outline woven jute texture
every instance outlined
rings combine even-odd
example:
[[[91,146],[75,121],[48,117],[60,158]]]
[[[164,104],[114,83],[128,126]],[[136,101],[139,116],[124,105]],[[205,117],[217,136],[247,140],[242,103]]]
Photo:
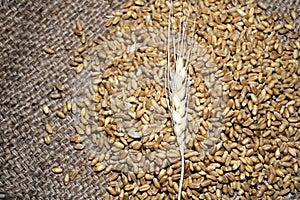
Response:
[[[119,1],[115,1],[111,4],[102,0],[71,0],[59,1],[55,0],[15,1],[8,1],[2,0],[0,12],[0,194],[6,198],[33,199],[98,199],[106,193],[105,184],[107,177],[94,173],[86,161],[86,151],[75,151],[69,141],[69,137],[73,130],[70,126],[73,117],[69,116],[62,120],[56,120],[54,112],[48,116],[44,115],[41,108],[46,102],[52,110],[59,108],[63,102],[51,100],[49,96],[56,80],[64,85],[64,99],[70,99],[76,85],[80,82],[68,64],[72,55],[72,49],[78,46],[80,41],[73,33],[76,20],[82,20],[85,32],[91,36],[103,35],[105,16],[110,14],[123,4]],[[294,7],[299,12],[300,0],[283,0],[274,2],[267,0],[269,11],[277,10],[281,13],[287,13],[289,8]],[[63,175],[55,175],[51,172],[52,168],[59,165],[67,171],[76,168],[80,168],[79,176],[67,186],[62,183]],[[53,143],[48,146],[43,142],[44,126],[45,122],[51,122],[56,132],[52,137]],[[57,52],[53,55],[45,54],[42,49],[48,45]]]

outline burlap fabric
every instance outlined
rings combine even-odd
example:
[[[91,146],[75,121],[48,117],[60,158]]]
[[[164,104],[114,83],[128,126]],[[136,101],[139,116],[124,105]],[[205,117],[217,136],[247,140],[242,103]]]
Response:
[[[53,111],[60,106],[62,102],[50,100],[49,95],[53,89],[54,82],[58,80],[64,85],[64,99],[69,99],[76,88],[78,80],[74,72],[69,68],[68,63],[72,55],[72,49],[79,45],[79,40],[73,33],[76,20],[81,20],[87,33],[94,36],[100,35],[105,29],[104,23],[105,16],[120,6],[123,2],[115,1],[111,4],[102,0],[73,0],[59,1],[55,0],[17,1],[8,1],[2,0],[0,12],[0,149],[0,196],[5,198],[38,199],[92,199],[99,198],[106,193],[104,186],[107,177],[93,173],[86,160],[86,151],[75,151],[69,141],[69,135],[74,131],[70,126],[73,117],[69,116],[63,120],[57,120],[52,112],[48,117],[44,115],[41,108],[43,104],[47,103]],[[63,175],[53,175],[50,170],[59,164],[66,170],[70,170],[76,167],[81,168],[78,177],[67,186],[62,183]],[[294,7],[299,12],[300,0],[283,0],[275,2],[268,0],[269,10],[277,10],[281,13],[287,13],[289,8]],[[53,124],[56,134],[53,135],[52,144],[48,146],[43,142],[44,123],[49,121]],[[53,55],[45,54],[42,49],[46,46],[50,46],[57,52]]]

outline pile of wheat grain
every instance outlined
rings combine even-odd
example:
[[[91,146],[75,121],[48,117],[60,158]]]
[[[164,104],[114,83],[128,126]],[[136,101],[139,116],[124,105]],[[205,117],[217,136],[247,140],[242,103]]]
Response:
[[[265,199],[288,198],[300,191],[299,167],[300,145],[300,103],[299,30],[296,23],[297,13],[293,10],[282,19],[276,12],[266,13],[267,6],[254,0],[244,1],[206,1],[173,2],[175,12],[172,13],[175,19],[187,17],[189,12],[195,15],[190,21],[196,20],[195,32],[190,36],[197,44],[197,56],[191,59],[189,76],[190,80],[188,111],[188,134],[186,140],[184,177],[181,195],[183,199]],[[105,199],[112,199],[118,197],[122,199],[175,199],[178,195],[181,166],[179,149],[174,132],[167,102],[168,98],[165,82],[165,69],[167,58],[167,49],[164,43],[169,23],[170,9],[171,3],[163,0],[153,0],[148,3],[140,0],[128,2],[122,9],[108,16],[106,36],[99,39],[88,38],[84,33],[82,25],[79,21],[74,31],[81,39],[82,45],[74,51],[74,59],[70,63],[77,73],[85,73],[84,79],[93,81],[75,95],[76,102],[68,102],[56,114],[62,118],[71,110],[79,115],[76,126],[77,133],[69,138],[77,150],[88,148],[90,152],[89,159],[97,172],[110,175],[107,191],[109,195]],[[51,144],[50,134],[55,131],[50,125],[46,124],[45,144]],[[179,19],[171,27],[180,31],[181,24]],[[51,96],[55,99],[60,97],[60,87],[57,83],[57,92]],[[64,180],[67,185],[71,176],[66,172]],[[284,43],[281,39],[282,34],[290,39]],[[52,172],[59,173],[63,171],[56,167]],[[208,143],[213,146],[206,155]],[[50,109],[45,106],[43,112],[48,113]],[[72,174],[73,179],[78,172],[77,168]],[[51,49],[47,48],[46,53],[54,53]],[[213,86],[221,84],[222,89]]]

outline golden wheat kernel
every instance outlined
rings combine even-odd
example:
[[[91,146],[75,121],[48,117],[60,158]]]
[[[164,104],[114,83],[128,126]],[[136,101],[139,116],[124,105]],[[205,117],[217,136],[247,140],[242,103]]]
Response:
[[[84,141],[85,137],[81,136],[78,134],[70,136],[70,142],[80,143]]]
[[[267,28],[262,24],[257,24],[256,27],[258,30],[263,31]]]
[[[297,18],[297,14],[294,8],[290,9],[290,15],[293,20],[295,20]]]
[[[275,171],[278,176],[280,177],[284,177],[284,174],[282,170],[280,169],[276,169]]]
[[[141,196],[140,197],[141,200],[145,200],[148,196],[148,193],[147,192],[143,192]]]
[[[153,181],[154,186],[159,189],[161,188],[161,186],[157,178],[154,178]]]
[[[79,47],[75,50],[79,53],[79,54],[85,51],[85,47],[83,46]]]
[[[84,44],[85,44],[87,40],[87,36],[84,32],[81,36],[81,43]]]
[[[80,54],[76,51],[74,51],[73,54],[74,57],[80,56]]]
[[[126,19],[126,20],[130,18],[133,11],[132,10],[128,10],[126,13],[126,16],[125,14],[124,19]]]
[[[74,147],[75,150],[83,150],[84,149],[84,145],[82,144],[76,144]]]
[[[120,174],[116,172],[113,172],[110,177],[110,180],[111,182],[117,180]],[[101,163],[101,165],[102,165],[102,164]]]
[[[91,166],[93,166],[97,164],[99,160],[99,158],[98,157],[94,157],[91,161]]]
[[[292,156],[296,157],[297,155],[297,150],[295,148],[289,147],[288,146],[288,151]]]
[[[150,189],[150,185],[146,184],[144,185],[143,185],[139,187],[139,191],[144,192],[142,191],[146,191]]]
[[[153,175],[151,175],[147,173],[148,174],[144,174],[146,175],[144,176],[146,180],[152,180],[153,179]]]
[[[70,173],[70,179],[73,180],[75,179],[79,172],[79,170],[77,169],[73,169]]]
[[[47,145],[51,144],[51,139],[49,135],[47,133],[44,137],[44,141]]]
[[[72,104],[71,102],[72,108],[71,109],[73,114],[76,114],[77,112],[77,104],[76,103]]]
[[[141,6],[145,5],[144,4],[143,0],[136,0],[134,1],[135,5]]]
[[[63,89],[63,87],[61,83],[57,82],[55,82],[55,86],[57,90],[62,91]]]
[[[74,61],[78,63],[82,63],[83,62],[83,58],[81,57],[76,57],[75,56]]]
[[[71,101],[67,101],[66,106],[67,110],[70,111],[72,110],[72,102]]]
[[[133,19],[137,19],[137,17],[138,17],[136,12],[133,11],[131,14],[131,16]],[[133,30],[134,30],[133,26],[132,29]]]
[[[223,175],[224,173],[225,172],[221,169],[217,169],[217,173],[220,175]]]
[[[83,30],[83,26],[81,22],[79,21],[80,20],[76,21],[76,28],[77,30],[82,31]]]
[[[95,160],[96,154],[98,152],[94,151],[93,151],[89,154],[88,159],[88,160],[92,161],[94,158]]]
[[[67,172],[67,174],[65,174],[64,179],[65,180],[63,180],[65,185],[68,185],[70,181],[70,176]]]
[[[115,16],[113,19],[112,24],[114,25],[118,24],[120,20],[120,16]]]
[[[237,9],[237,11],[243,18],[246,14],[243,10],[239,9]]]
[[[113,166],[111,165],[108,166],[104,169],[103,174],[105,174],[105,175],[109,173],[113,170]],[[104,160],[101,158],[99,158],[99,161]]]
[[[122,149],[126,146],[120,142],[116,142],[115,141],[114,146],[120,149]]]
[[[74,34],[78,36],[81,36],[82,35],[82,31],[81,31],[76,28],[76,29],[73,30]]]
[[[62,119],[65,118],[65,114],[61,111],[56,111],[56,115],[60,118]]]
[[[52,48],[48,47],[44,48],[44,51],[49,54],[54,54],[55,52]]]
[[[75,69],[75,71],[78,75],[83,69],[83,64],[79,64]]]
[[[105,24],[106,27],[107,25],[107,27],[112,25],[113,19],[114,18],[108,18]]]
[[[294,28],[294,25],[289,24],[285,24],[285,28],[289,30],[294,30],[295,26]]]
[[[53,130],[51,125],[47,123],[45,126],[46,131],[51,134],[52,132],[53,134]]]
[[[165,169],[162,169],[159,171],[158,178],[160,181],[165,174],[166,174],[166,170]]]
[[[294,21],[290,18],[292,17],[286,16],[285,15],[284,19],[287,24],[293,24]]]
[[[289,122],[294,123],[298,122],[300,120],[299,117],[289,117],[288,120]]]
[[[124,189],[125,191],[129,191],[134,189],[134,185],[132,184],[127,184],[129,185],[125,185]]]
[[[290,188],[285,188],[287,189],[280,190],[279,194],[283,196],[290,192]]]
[[[76,67],[80,64],[74,61],[70,61],[69,64],[71,67]]]
[[[113,188],[109,186],[108,188],[107,186],[107,190],[111,195],[116,196],[117,194],[114,188]]]
[[[53,169],[52,167],[52,172],[58,174],[62,173],[63,171],[64,170],[60,167],[54,167]]]
[[[62,95],[61,93],[53,93],[55,94],[51,94],[51,98],[54,99],[59,99],[63,96]]]
[[[50,109],[47,105],[43,105],[43,111],[46,115],[49,114],[50,110]]]

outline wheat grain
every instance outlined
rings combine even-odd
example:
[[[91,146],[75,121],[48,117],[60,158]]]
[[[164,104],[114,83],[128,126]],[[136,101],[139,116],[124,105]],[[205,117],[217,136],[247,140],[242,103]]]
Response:
[[[50,110],[50,109],[46,104],[44,105],[43,106],[43,111],[46,115],[49,114]]]
[[[59,174],[63,172],[63,169],[60,167],[54,167],[53,169],[52,167],[52,172],[56,173],[54,174]]]
[[[49,135],[47,133],[44,137],[44,141],[48,146],[51,142],[51,139]]]
[[[44,51],[49,54],[54,54],[55,52],[52,48],[48,47],[46,47],[45,46]]]
[[[50,134],[53,133],[53,130],[51,125],[47,123],[45,126],[46,131]]]

